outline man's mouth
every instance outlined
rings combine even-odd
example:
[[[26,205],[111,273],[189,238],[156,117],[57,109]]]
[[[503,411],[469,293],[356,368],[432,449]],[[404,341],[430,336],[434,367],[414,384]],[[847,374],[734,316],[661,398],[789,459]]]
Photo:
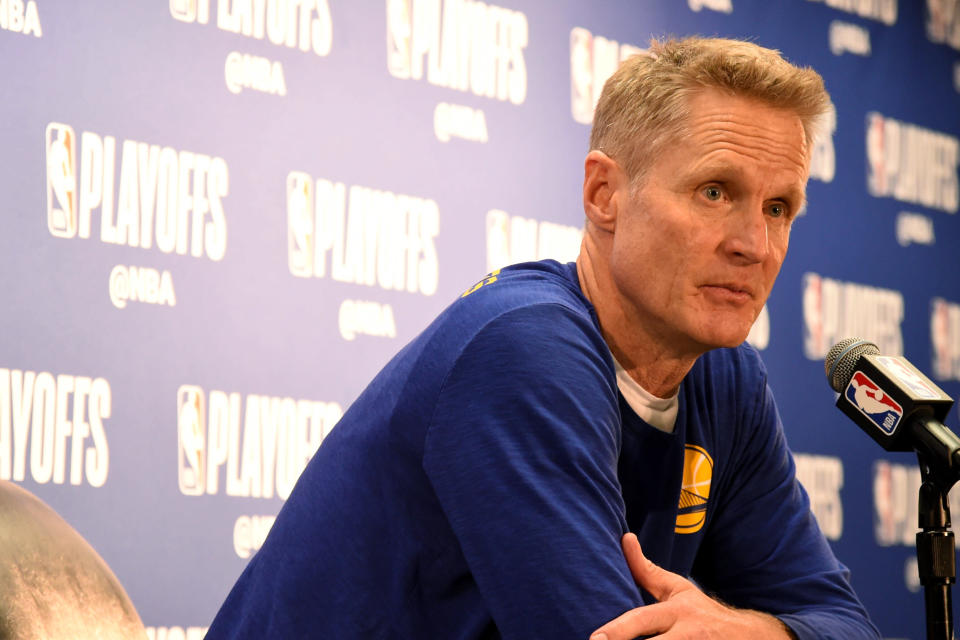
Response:
[[[718,300],[741,304],[750,301],[754,298],[754,293],[752,288],[744,284],[734,283],[718,283],[712,284],[701,285],[700,289],[707,295]]]

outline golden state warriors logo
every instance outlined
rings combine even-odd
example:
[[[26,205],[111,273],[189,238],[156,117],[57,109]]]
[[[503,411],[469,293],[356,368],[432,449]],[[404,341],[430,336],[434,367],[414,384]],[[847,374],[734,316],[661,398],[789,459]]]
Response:
[[[698,446],[688,444],[685,448],[685,452],[682,484],[675,529],[676,533],[690,534],[699,531],[704,523],[712,478],[713,464],[712,459],[706,450]]]
[[[501,272],[500,268],[488,273],[486,277],[461,294],[461,298],[465,297],[476,291],[482,287],[491,284],[497,280],[497,275]]]

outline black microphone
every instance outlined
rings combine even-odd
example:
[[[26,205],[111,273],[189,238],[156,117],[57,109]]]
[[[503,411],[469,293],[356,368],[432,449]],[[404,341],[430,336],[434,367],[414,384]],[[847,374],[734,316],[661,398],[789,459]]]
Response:
[[[836,405],[887,451],[917,451],[940,479],[951,485],[960,477],[960,438],[942,423],[954,401],[904,358],[897,356],[881,356],[876,344],[857,338],[846,338],[832,347],[825,358],[825,369],[830,386],[839,394]]]

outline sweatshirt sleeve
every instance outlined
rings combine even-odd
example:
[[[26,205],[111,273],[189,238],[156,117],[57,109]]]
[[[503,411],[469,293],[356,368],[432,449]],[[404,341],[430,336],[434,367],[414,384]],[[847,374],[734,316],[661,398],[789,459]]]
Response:
[[[484,326],[462,351],[445,380],[425,439],[424,468],[502,638],[586,638],[592,630],[642,602],[619,545],[626,528],[625,511],[616,471],[620,445],[620,424],[615,385],[607,348],[588,317],[551,302],[506,312]]]
[[[776,615],[802,640],[846,640],[875,639],[881,637],[849,583],[849,571],[835,557],[810,510],[808,497],[795,476],[795,465],[786,443],[781,422],[771,391],[764,378],[749,430],[740,434],[739,453],[733,473],[734,485],[724,494],[730,496],[719,508],[693,569],[694,576],[707,591],[734,606],[765,611]]]

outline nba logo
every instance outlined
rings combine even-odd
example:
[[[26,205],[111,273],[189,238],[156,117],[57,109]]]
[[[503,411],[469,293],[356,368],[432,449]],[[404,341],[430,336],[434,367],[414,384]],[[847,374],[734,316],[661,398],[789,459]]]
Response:
[[[804,329],[804,347],[806,357],[810,359],[818,359],[823,357],[827,351],[824,333],[821,278],[816,273],[805,273],[803,279],[803,307]]]
[[[921,398],[932,400],[938,399],[941,395],[932,388],[923,375],[919,375],[906,366],[899,357],[887,356],[878,356],[877,360],[904,385],[910,389],[912,393]]]
[[[903,416],[903,408],[861,371],[856,371],[852,377],[845,391],[845,398],[884,433],[891,436]]]
[[[885,154],[887,143],[884,119],[882,115],[876,112],[872,112],[867,115],[866,134],[866,144],[868,168],[868,187],[871,195],[878,196],[888,195],[888,182],[886,169]]]
[[[950,310],[947,301],[941,298],[934,298],[931,303],[931,339],[933,354],[933,371],[937,378],[944,379],[950,378],[953,371],[953,367],[950,340]]]
[[[487,212],[486,223],[487,272],[491,272],[511,263],[510,254],[509,225],[508,214],[500,210],[491,210]]]
[[[178,435],[179,449],[178,458],[180,491],[185,495],[201,495],[204,490],[205,461],[204,457],[206,433],[204,392],[197,386],[183,385],[178,390]]]
[[[205,25],[209,19],[209,0],[169,0],[169,6],[172,17],[180,21],[190,23],[198,22]]]
[[[195,22],[197,13],[196,0],[170,0],[169,6],[172,17],[183,22]]]
[[[76,144],[73,129],[68,125],[57,123],[49,123],[46,129],[47,189],[47,214],[48,228],[51,234],[57,237],[70,238],[75,237],[77,233],[77,182],[75,158],[76,154]]]
[[[873,484],[875,515],[875,536],[880,546],[889,546],[897,542],[897,522],[894,512],[894,484],[891,464],[885,460],[878,460],[874,465],[874,480]]]
[[[578,27],[571,29],[570,40],[571,98],[571,105],[572,115],[575,121],[584,124],[592,123],[594,109],[592,35],[588,30]]]
[[[313,200],[313,182],[309,175],[301,172],[290,172],[287,178],[288,249],[288,266],[293,275],[301,277],[309,277],[313,275],[313,249],[315,235],[314,231]]]
[[[395,77],[408,80],[411,76],[411,38],[412,34],[411,19],[411,0],[387,0],[387,60],[389,72]]]

